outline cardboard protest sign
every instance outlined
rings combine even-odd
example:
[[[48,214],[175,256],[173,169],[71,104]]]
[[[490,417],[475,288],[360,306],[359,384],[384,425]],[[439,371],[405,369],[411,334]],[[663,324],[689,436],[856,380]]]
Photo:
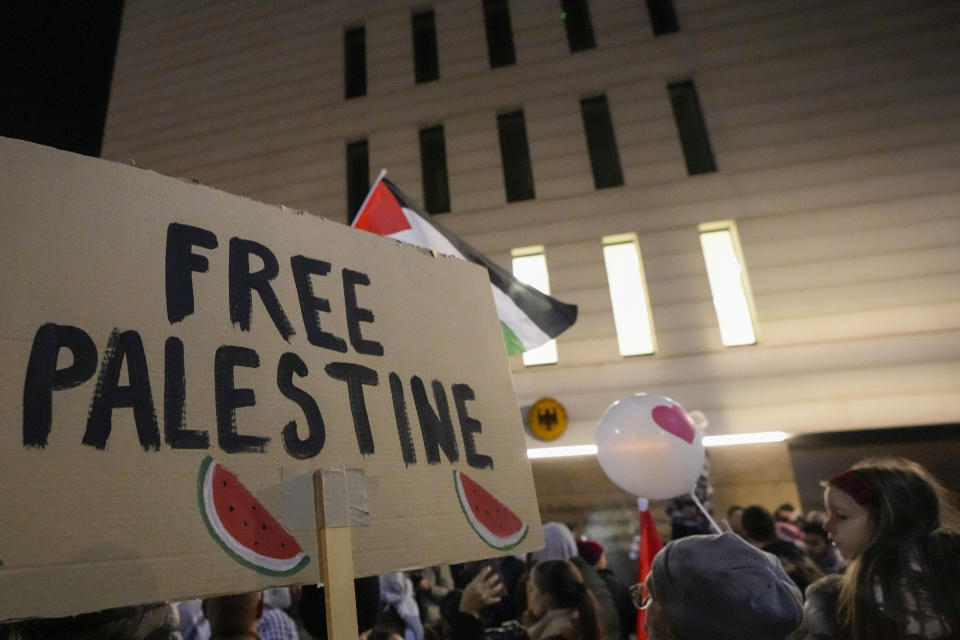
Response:
[[[318,582],[319,574],[312,475],[317,469],[345,469],[348,512],[337,516],[350,525],[358,576],[534,549],[542,544],[538,511],[505,351],[485,270],[467,262],[435,256],[332,222],[136,169],[0,137],[0,223],[4,240],[0,269],[0,620],[37,616],[58,616],[122,605],[260,589],[271,585]]]

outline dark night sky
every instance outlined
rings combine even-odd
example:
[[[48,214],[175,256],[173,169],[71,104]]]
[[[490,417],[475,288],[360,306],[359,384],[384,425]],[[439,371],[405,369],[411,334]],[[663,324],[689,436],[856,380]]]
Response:
[[[122,0],[16,0],[5,3],[0,15],[0,135],[27,140],[92,156],[100,156],[110,84],[123,4]]]

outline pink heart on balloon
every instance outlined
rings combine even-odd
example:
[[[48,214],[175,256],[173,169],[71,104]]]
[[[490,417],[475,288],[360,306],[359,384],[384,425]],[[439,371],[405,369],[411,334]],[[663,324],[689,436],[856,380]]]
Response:
[[[690,421],[685,411],[678,405],[669,406],[659,405],[652,410],[652,417],[655,423],[664,430],[692,444],[695,437],[695,427]]]

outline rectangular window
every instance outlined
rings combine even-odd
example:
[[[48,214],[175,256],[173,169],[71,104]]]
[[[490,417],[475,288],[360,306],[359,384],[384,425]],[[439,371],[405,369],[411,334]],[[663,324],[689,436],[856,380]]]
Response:
[[[535,198],[532,168],[525,128],[524,116],[522,110],[498,115],[498,126],[500,146],[507,202],[512,202]]]
[[[447,171],[444,131],[443,126],[435,126],[429,128],[421,129],[419,133],[424,204],[427,212],[432,214],[450,212],[450,202]]]
[[[439,76],[439,67],[434,14],[433,10],[412,14],[412,23],[415,69],[415,83],[422,83],[437,80]]]
[[[550,285],[546,259],[543,245],[512,249],[512,267],[513,275],[520,281],[533,287],[546,294],[550,295]],[[555,364],[558,360],[558,354],[556,340],[551,340],[541,346],[522,353],[522,359],[525,366],[548,364]]]
[[[347,192],[348,220],[352,222],[370,189],[368,147],[367,139],[350,143],[346,146],[347,174]]]
[[[752,294],[734,221],[721,221],[700,224],[700,238],[714,304],[717,315],[722,341],[725,346],[749,345],[757,342],[754,319],[755,315]]]
[[[609,110],[605,96],[598,96],[581,100],[581,108],[590,159],[596,188],[600,189],[608,187],[623,185],[623,180],[618,151]]]
[[[569,47],[571,52],[595,48],[596,45],[588,6],[586,0],[562,0],[561,18],[565,26]]]
[[[692,80],[668,84],[668,90],[689,176],[717,171],[707,129],[700,106],[695,86]]]
[[[483,0],[484,15],[489,61],[491,68],[511,65],[515,63],[515,54],[508,0]]]
[[[656,348],[652,317],[640,251],[637,240],[634,233],[603,237],[603,252],[620,354],[624,356],[650,354],[654,353]]]
[[[366,95],[366,66],[365,43],[365,31],[363,27],[348,29],[344,35],[344,58],[345,98],[349,98]]]
[[[652,28],[654,35],[662,35],[675,32],[679,30],[679,26],[673,0],[646,0]]]

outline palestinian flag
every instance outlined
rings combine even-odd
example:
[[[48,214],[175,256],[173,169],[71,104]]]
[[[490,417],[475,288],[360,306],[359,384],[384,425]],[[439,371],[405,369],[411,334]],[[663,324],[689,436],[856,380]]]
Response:
[[[488,269],[495,303],[509,355],[514,355],[542,345],[571,326],[577,318],[577,306],[563,303],[516,279],[508,272],[488,259],[462,240],[430,219],[429,215],[418,211],[394,184],[387,180],[382,172],[352,222],[352,227],[393,238],[425,249],[471,261]]]

